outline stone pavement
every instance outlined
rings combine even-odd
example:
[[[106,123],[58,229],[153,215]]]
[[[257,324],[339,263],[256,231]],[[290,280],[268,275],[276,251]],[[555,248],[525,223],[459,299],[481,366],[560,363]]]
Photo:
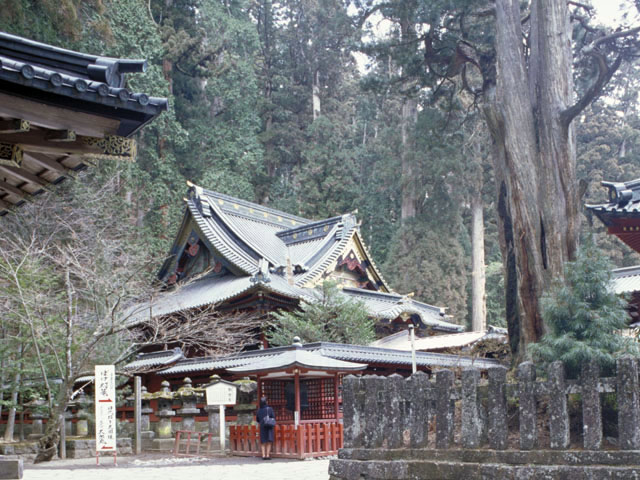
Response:
[[[329,459],[325,459],[298,461],[300,460],[275,459],[268,461],[251,457],[230,457],[209,459],[201,458],[179,458],[150,454],[144,454],[137,457],[118,457],[118,466],[114,466],[112,457],[101,457],[100,461],[101,465],[96,466],[95,458],[89,459],[56,460],[43,464],[25,464],[23,480],[167,480],[173,479],[192,480],[250,480],[254,479],[267,480],[327,480]]]

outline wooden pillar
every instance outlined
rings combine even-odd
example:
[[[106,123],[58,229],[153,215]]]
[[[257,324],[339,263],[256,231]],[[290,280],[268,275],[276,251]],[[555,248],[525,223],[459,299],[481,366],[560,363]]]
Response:
[[[337,372],[334,377],[334,400],[335,406],[334,404],[335,417],[337,423],[339,419],[339,375]]]
[[[134,446],[135,450],[134,451],[136,455],[140,455],[142,451],[141,439],[142,423],[142,416],[141,412],[142,406],[141,377],[139,376],[134,376]]]
[[[303,429],[301,425],[301,415],[300,392],[300,385],[299,370],[296,368],[294,371],[295,402],[295,407],[294,420],[296,432],[297,446],[299,459],[304,457],[304,452],[303,450],[304,446]]]
[[[261,377],[258,374],[257,379],[257,393],[258,409],[260,405],[260,400],[262,397]]]

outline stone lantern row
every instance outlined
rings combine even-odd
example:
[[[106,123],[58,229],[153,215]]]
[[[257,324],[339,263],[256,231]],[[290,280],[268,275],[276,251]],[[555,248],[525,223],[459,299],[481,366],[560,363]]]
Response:
[[[194,387],[190,378],[186,377],[178,390],[172,392],[168,381],[162,381],[160,390],[152,393],[147,391],[146,387],[142,386],[141,433],[144,448],[167,450],[173,449],[173,439],[172,418],[178,415],[182,418],[179,430],[196,431],[196,417],[201,411],[196,405],[204,400],[205,389],[201,387]],[[64,413],[66,436],[90,437],[89,421],[91,417],[92,401],[81,391]],[[251,423],[255,409],[256,383],[248,380],[239,380],[239,404],[235,407],[238,414],[238,423]],[[36,399],[26,405],[32,421],[30,440],[36,440],[44,434],[43,421],[49,417],[43,410],[45,403],[42,399]],[[208,417],[207,432],[219,437],[219,410],[217,406],[213,407],[205,406]],[[155,413],[158,420],[153,429],[149,417],[155,412],[151,405],[151,400],[157,400],[157,409]],[[180,401],[181,408],[173,410],[174,401]],[[219,380],[218,375],[211,375],[211,381]],[[128,397],[127,401],[132,401],[134,397]]]

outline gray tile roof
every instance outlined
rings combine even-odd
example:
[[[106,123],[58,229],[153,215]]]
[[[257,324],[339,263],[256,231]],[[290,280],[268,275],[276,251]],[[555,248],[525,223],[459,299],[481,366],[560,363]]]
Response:
[[[325,357],[343,361],[370,364],[380,364],[401,367],[410,367],[412,363],[411,352],[376,347],[341,344],[325,342],[302,345],[305,351],[315,352]],[[266,361],[274,356],[295,348],[291,346],[246,352],[225,358],[197,358],[181,361],[168,369],[160,371],[159,375],[177,375],[227,369]],[[422,352],[416,352],[416,361],[418,366],[429,367],[460,367],[475,366],[481,368],[488,368],[500,365],[497,360],[485,359],[475,359],[470,357]]]
[[[252,362],[242,366],[226,368],[229,372],[238,374],[264,372],[268,371],[281,370],[295,366],[302,367],[317,371],[356,371],[365,369],[367,365],[362,363],[357,363],[345,361],[322,355],[317,351],[308,351],[301,348],[296,348],[265,358],[254,359]]]
[[[124,315],[129,326],[136,325],[148,317],[151,310],[154,317],[203,306],[217,304],[247,292],[260,289],[264,291],[269,291],[293,298],[312,300],[311,291],[290,285],[285,278],[277,275],[270,275],[266,281],[258,280],[251,276],[237,277],[233,275],[228,275],[221,277],[206,276],[191,283],[180,285],[173,290],[164,292],[154,300],[152,304],[145,302],[137,305],[128,311]]]
[[[167,98],[150,97],[146,94],[129,92],[124,86],[124,74],[130,72],[145,72],[148,64],[145,60],[130,60],[96,56],[64,49],[2,32],[0,32],[0,80],[37,90],[116,108],[136,111],[154,116],[168,108]],[[123,132],[124,136],[134,132]]]
[[[171,350],[147,353],[141,353],[137,355],[135,360],[123,366],[123,370],[134,371],[146,370],[172,364],[180,360],[185,359],[185,357],[182,351],[179,347],[177,347]]]
[[[355,300],[362,301],[371,314],[371,315],[381,319],[392,320],[403,314],[411,315],[415,313],[426,326],[434,327],[439,330],[454,332],[460,332],[464,331],[464,326],[454,324],[444,320],[444,308],[434,306],[394,293],[389,293],[375,292],[368,290],[352,288],[344,288],[343,293]]]
[[[587,204],[586,208],[594,212],[606,225],[610,225],[608,216],[624,215],[640,213],[640,179],[627,182],[601,182],[602,186],[609,188],[609,202],[602,204]]]
[[[616,294],[637,292],[640,291],[640,265],[626,267],[612,270],[612,288]]]

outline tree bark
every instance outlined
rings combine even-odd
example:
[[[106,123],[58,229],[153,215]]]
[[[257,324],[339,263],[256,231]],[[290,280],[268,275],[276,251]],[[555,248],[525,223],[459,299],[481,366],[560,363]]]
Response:
[[[501,242],[505,262],[507,289],[513,286],[509,262],[514,261],[517,274],[517,311],[521,315],[518,327],[516,358],[522,358],[529,343],[537,342],[545,332],[539,302],[544,287],[563,274],[564,263],[573,258],[577,247],[579,223],[577,189],[575,169],[575,144],[573,128],[563,120],[562,113],[573,101],[571,33],[567,3],[560,0],[533,0],[531,6],[530,51],[527,58],[523,49],[520,4],[517,0],[496,0],[496,39],[497,71],[495,94],[487,96],[486,116],[496,148],[494,159],[496,172],[504,172],[503,181],[498,183],[503,206],[500,212]],[[507,293],[507,311],[517,315]],[[515,333],[516,325],[510,326],[510,334]]]
[[[471,204],[471,212],[472,232],[471,236],[472,244],[472,331],[486,331],[486,304],[485,281],[485,267],[483,202],[481,188],[473,193]]]
[[[401,151],[402,173],[402,192],[401,215],[401,221],[404,222],[415,217],[417,212],[417,205],[415,176],[412,151],[411,130],[416,121],[417,113],[417,100],[414,98],[405,98],[402,106],[401,127],[402,153]]]
[[[9,410],[8,418],[6,428],[4,434],[4,442],[12,442],[14,436],[16,413],[16,407],[18,400],[18,396],[20,388],[22,364],[22,354],[23,346],[21,342],[18,347],[17,359],[20,358],[18,366],[19,367],[14,375],[14,386],[11,393],[10,400],[12,405]]]

